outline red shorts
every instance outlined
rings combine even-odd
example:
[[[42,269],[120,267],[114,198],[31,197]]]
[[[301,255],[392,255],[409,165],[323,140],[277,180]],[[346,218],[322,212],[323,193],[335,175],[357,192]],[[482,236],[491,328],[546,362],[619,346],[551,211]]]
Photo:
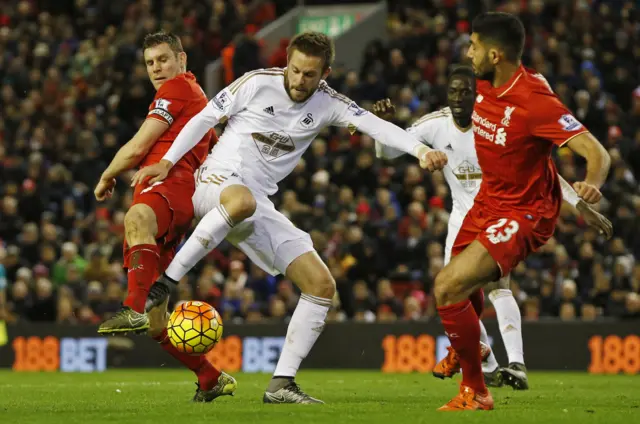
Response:
[[[175,255],[177,247],[190,227],[194,214],[192,199],[195,189],[195,181],[193,175],[185,171],[180,170],[173,173],[166,179],[160,183],[152,186],[137,186],[134,195],[132,205],[141,204],[147,205],[153,209],[156,216],[158,231],[156,237],[156,242],[160,251],[159,274],[164,271]],[[125,260],[124,267],[128,269],[127,256],[128,247],[126,241],[123,246]]]
[[[505,276],[531,253],[543,246],[552,236],[555,230],[556,218],[541,218],[525,212],[513,212],[502,215],[496,215],[488,213],[480,206],[474,205],[467,214],[452,247],[452,256],[457,255],[475,240],[479,241],[488,251],[500,268],[501,276]]]

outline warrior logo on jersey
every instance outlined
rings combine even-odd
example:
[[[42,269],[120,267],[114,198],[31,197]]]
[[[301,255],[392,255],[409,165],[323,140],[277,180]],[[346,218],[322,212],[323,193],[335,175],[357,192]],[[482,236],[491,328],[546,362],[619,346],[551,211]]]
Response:
[[[567,131],[573,131],[578,129],[582,127],[582,125],[573,115],[569,114],[566,114],[561,116],[561,117],[558,121],[561,125],[564,130]]]
[[[504,116],[501,122],[502,126],[508,127],[510,124],[511,115],[512,115],[515,109],[515,106],[506,106],[504,112]]]
[[[311,113],[307,113],[305,117],[300,122],[303,127],[308,128],[312,126],[314,122],[314,121],[313,117]]]
[[[252,133],[252,136],[257,147],[264,159],[269,162],[281,157],[295,150],[295,146],[290,136],[282,131],[273,131],[275,132],[261,133]]]

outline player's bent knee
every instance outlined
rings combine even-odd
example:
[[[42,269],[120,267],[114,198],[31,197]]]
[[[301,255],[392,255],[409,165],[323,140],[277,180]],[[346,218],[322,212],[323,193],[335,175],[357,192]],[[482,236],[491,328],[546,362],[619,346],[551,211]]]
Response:
[[[434,295],[437,306],[446,306],[452,303],[453,301],[456,290],[456,285],[455,278],[449,267],[446,267],[438,273],[434,281]]]
[[[307,293],[314,296],[319,297],[326,299],[332,299],[336,292],[336,285],[335,281],[329,273],[328,275],[319,276],[313,279],[308,286]]]
[[[220,202],[224,207],[226,211],[234,222],[234,223],[238,223],[250,217],[255,213],[257,206],[255,198],[248,187],[240,185],[231,185],[223,190],[220,196]]]
[[[127,212],[124,219],[125,231],[129,236],[154,236],[157,231],[157,226],[155,213],[150,206],[143,204],[135,204]]]

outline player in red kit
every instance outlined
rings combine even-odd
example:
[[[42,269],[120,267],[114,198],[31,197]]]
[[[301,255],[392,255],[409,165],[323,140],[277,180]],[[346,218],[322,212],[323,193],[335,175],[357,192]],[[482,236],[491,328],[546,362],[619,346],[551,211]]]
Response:
[[[178,244],[190,226],[194,213],[191,199],[195,190],[194,172],[200,167],[216,138],[212,129],[175,165],[167,179],[159,183],[136,185],[132,204],[125,217],[124,266],[127,270],[128,292],[121,311],[100,325],[98,332],[102,334],[115,334],[146,331],[169,353],[196,373],[199,384],[194,401],[209,401],[220,395],[231,394],[235,389],[235,380],[209,363],[204,355],[192,356],[177,351],[167,338],[167,301],[145,314],[145,304],[151,286],[172,260]],[[118,175],[137,166],[141,168],[157,163],[164,155],[187,122],[207,105],[208,100],[192,73],[186,71],[186,55],[178,37],[172,34],[161,32],[145,36],[143,47],[145,63],[150,80],[157,91],[144,122],[134,137],[120,149],[101,177],[94,193],[98,202],[111,198]]]
[[[559,100],[542,75],[522,66],[521,59],[525,36],[524,27],[517,17],[504,13],[484,13],[473,21],[471,43],[468,53],[477,80],[477,95],[472,118],[476,150],[483,177],[482,184],[473,206],[465,218],[452,249],[453,260],[436,276],[434,290],[439,315],[453,348],[448,356],[455,356],[462,369],[462,381],[459,394],[439,410],[493,410],[493,400],[484,383],[481,362],[479,317],[482,313],[483,297],[482,286],[509,273],[518,263],[547,242],[554,232],[562,200],[561,187],[551,155],[553,146],[566,146],[587,160],[586,179],[573,185],[579,196],[588,203],[596,203],[601,197],[599,189],[606,179],[610,162],[607,152]],[[517,374],[517,364],[511,364],[511,370]]]

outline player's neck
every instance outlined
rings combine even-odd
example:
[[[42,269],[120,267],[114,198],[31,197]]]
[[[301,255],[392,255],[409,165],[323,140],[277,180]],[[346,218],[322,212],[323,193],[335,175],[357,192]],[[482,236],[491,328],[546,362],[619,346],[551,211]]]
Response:
[[[471,123],[471,118],[467,119],[468,120],[462,119],[458,119],[454,118],[453,121],[458,130],[462,132],[466,132],[470,129],[471,129],[472,124]]]
[[[518,70],[520,66],[520,61],[514,63],[504,63],[499,66],[496,66],[495,73],[492,84],[494,88],[498,88],[502,86],[508,82]]]

